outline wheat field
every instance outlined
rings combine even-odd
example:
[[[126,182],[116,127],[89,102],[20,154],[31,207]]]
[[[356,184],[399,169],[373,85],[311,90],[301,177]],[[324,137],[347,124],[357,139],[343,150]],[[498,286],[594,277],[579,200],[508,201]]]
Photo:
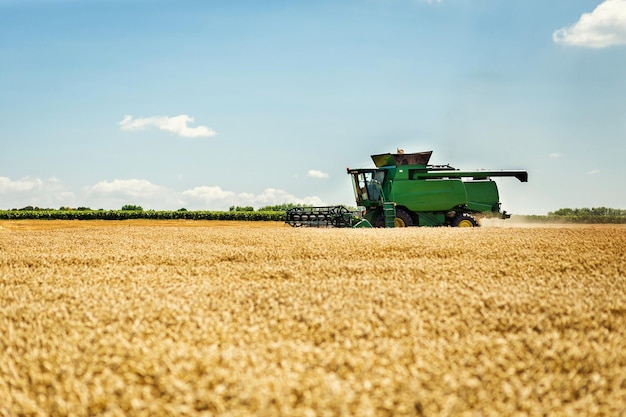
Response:
[[[218,416],[525,416],[626,416],[626,226],[510,227],[377,229],[294,229],[278,223],[158,222],[0,221],[0,416]]]

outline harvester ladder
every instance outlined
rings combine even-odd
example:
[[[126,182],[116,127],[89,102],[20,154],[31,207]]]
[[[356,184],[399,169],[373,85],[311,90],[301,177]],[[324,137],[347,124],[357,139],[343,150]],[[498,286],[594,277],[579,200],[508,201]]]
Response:
[[[396,207],[395,203],[391,202],[387,202],[383,203],[383,210],[385,222],[385,227],[387,228],[391,228],[395,227],[396,211]]]

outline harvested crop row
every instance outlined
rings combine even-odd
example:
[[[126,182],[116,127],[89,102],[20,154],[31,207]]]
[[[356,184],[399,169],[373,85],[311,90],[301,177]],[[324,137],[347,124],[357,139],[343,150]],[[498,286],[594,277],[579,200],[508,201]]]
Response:
[[[117,227],[93,225],[85,228],[0,228],[0,415],[292,415],[496,415],[520,413],[530,415],[620,415],[626,406],[626,227],[535,228],[327,230],[285,228],[139,226],[122,223]]]

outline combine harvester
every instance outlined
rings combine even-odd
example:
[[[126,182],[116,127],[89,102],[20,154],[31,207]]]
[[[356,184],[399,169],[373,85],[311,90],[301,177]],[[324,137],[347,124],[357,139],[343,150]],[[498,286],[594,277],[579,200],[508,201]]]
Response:
[[[502,219],[510,218],[509,214],[500,211],[501,207],[497,185],[490,177],[514,177],[523,183],[528,181],[528,171],[461,171],[448,165],[428,165],[432,151],[416,153],[379,154],[371,156],[376,168],[356,169],[347,169],[347,173],[351,176],[357,205],[363,208],[363,212],[352,212],[343,206],[311,207],[298,207],[288,210],[286,214],[286,223],[295,227],[386,227],[434,226],[473,227],[480,226],[473,214],[480,213],[498,213]]]

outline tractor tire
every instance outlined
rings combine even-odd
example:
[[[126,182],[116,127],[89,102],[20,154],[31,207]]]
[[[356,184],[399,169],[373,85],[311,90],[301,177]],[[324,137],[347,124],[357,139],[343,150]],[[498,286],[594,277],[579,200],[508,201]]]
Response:
[[[453,219],[450,225],[453,227],[479,227],[480,225],[476,219],[471,215],[467,213],[460,213]]]
[[[395,227],[408,227],[413,226],[413,220],[409,214],[405,211],[402,209],[396,209]]]

